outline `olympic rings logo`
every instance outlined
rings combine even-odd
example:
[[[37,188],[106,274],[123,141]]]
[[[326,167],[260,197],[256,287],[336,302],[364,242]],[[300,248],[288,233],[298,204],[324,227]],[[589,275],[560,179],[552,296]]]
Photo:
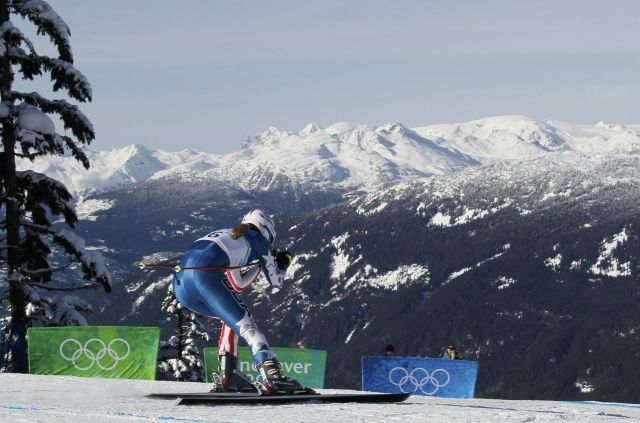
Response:
[[[433,395],[441,388],[449,384],[451,377],[447,371],[441,368],[436,369],[431,372],[423,368],[414,368],[409,374],[408,370],[402,367],[394,367],[388,374],[389,381],[394,385],[398,386],[402,393],[406,393],[415,392],[419,390],[426,395]]]
[[[118,363],[128,357],[131,351],[131,348],[128,342],[121,338],[116,338],[112,340],[107,344],[100,339],[94,338],[89,339],[83,345],[80,341],[70,338],[65,340],[60,344],[59,351],[61,357],[67,361],[71,362],[77,370],[84,371],[91,369],[95,364],[100,370],[107,371],[114,369]]]

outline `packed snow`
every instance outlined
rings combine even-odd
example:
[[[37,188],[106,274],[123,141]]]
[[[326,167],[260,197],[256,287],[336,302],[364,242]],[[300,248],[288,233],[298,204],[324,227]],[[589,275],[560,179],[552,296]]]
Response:
[[[37,132],[42,134],[51,135],[55,135],[55,126],[52,120],[38,108],[25,104],[21,104],[18,109],[18,117],[17,122],[19,127],[25,130]]]
[[[483,399],[457,399],[414,396],[401,403],[379,404],[322,404],[318,403],[270,405],[176,406],[173,400],[145,398],[146,394],[153,392],[203,392],[209,389],[208,385],[199,383],[88,378],[10,374],[0,374],[3,393],[0,399],[0,422],[52,421],[69,423],[102,422],[167,422],[208,423],[261,421],[280,422],[449,422],[455,421],[474,422],[573,422],[596,423],[640,420],[640,405],[590,402],[586,403],[542,401],[518,401]],[[326,389],[320,393],[353,392]]]

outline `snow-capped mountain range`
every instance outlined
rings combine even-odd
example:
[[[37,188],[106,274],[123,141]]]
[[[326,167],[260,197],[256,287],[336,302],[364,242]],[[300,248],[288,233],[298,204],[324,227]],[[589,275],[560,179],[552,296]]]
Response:
[[[468,167],[502,159],[523,159],[561,152],[575,152],[581,154],[594,154],[633,150],[640,148],[640,125],[625,125],[601,123],[594,125],[579,125],[549,121],[540,121],[521,116],[500,116],[463,123],[424,126],[411,129],[398,123],[376,126],[363,124],[337,123],[326,128],[311,123],[297,133],[272,128],[247,138],[236,152],[224,156],[189,150],[174,152],[158,151],[136,144],[121,148],[97,152],[86,150],[92,166],[88,171],[71,157],[55,157],[39,160],[34,164],[22,162],[22,167],[44,173],[64,183],[70,191],[82,197],[91,193],[108,191],[149,179],[178,178],[185,180],[210,180],[223,181],[250,189],[269,189],[280,184],[322,187],[371,192],[387,183],[428,176],[449,174]]]

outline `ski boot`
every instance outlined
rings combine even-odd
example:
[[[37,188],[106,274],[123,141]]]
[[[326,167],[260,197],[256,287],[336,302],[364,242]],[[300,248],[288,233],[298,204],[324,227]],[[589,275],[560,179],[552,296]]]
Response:
[[[259,363],[256,367],[262,378],[262,382],[256,382],[256,386],[262,394],[278,395],[312,394],[317,394],[313,389],[303,387],[300,383],[283,375],[281,366],[277,359],[273,358]]]
[[[237,366],[237,357],[230,354],[219,356],[219,373],[212,373],[214,385],[210,392],[257,392],[257,389],[249,377],[238,371]]]

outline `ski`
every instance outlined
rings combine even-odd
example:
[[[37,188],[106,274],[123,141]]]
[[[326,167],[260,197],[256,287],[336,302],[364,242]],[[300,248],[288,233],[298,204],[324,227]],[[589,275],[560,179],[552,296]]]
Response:
[[[219,396],[223,397],[232,396],[244,395],[251,396],[258,396],[261,394],[253,390],[253,392],[189,392],[155,393],[150,393],[144,396],[151,398],[164,399],[176,399],[180,397],[189,397],[193,396],[198,397]]]
[[[176,399],[176,405],[212,405],[245,404],[252,405],[257,404],[306,403],[347,403],[351,402],[356,403],[378,403],[401,402],[406,400],[412,394],[408,393],[358,393],[336,394],[317,394],[267,395],[255,393],[155,393],[147,396],[159,398],[172,399]]]

